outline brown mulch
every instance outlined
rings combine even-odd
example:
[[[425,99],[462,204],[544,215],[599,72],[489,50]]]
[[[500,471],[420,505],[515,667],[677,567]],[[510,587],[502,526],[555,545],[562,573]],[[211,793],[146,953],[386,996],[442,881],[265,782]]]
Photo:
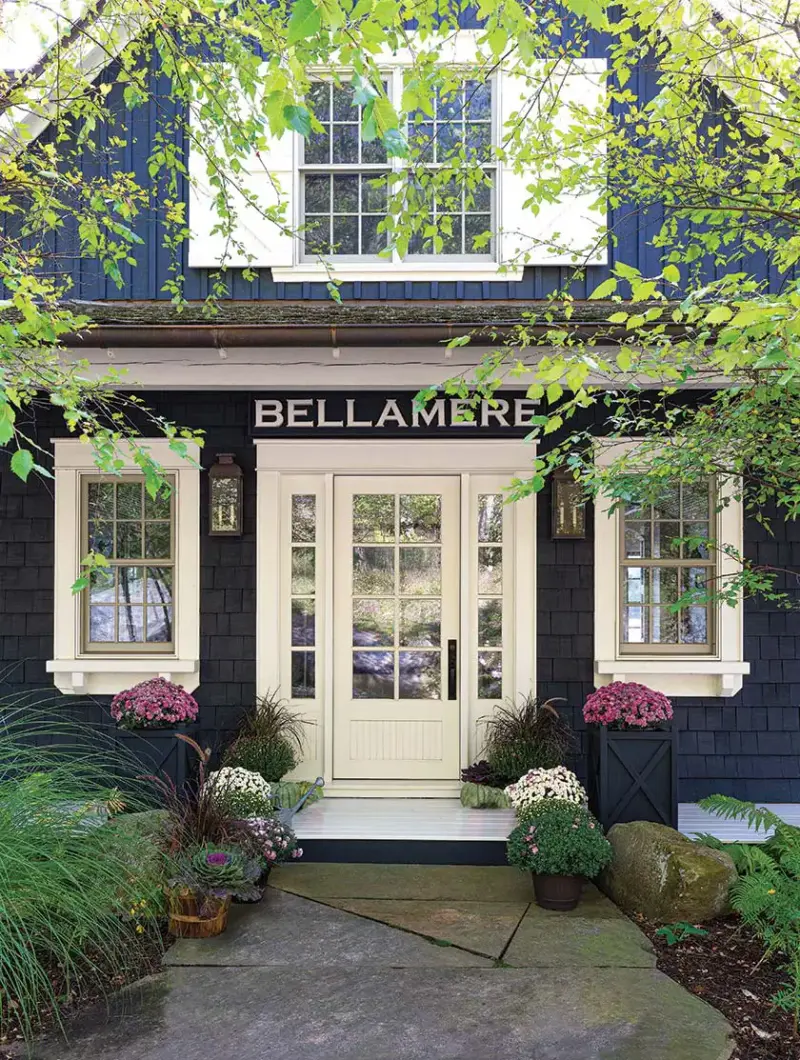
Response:
[[[53,1030],[60,1020],[65,1021],[81,1010],[103,1001],[113,992],[161,969],[164,949],[174,941],[166,932],[166,919],[161,936],[145,936],[137,941],[135,956],[123,975],[109,969],[102,980],[93,976],[93,982],[74,987],[68,994],[61,969],[53,968],[48,974],[59,1002],[58,1009],[46,1004],[39,1010],[36,1031],[37,1036]],[[0,1036],[0,1060],[21,1060],[21,1043],[25,1040],[19,1024],[13,1017],[14,1002],[3,1010],[3,1032]],[[96,965],[102,969],[103,955],[99,953],[92,955]]]
[[[701,926],[709,933],[704,937],[692,936],[671,946],[657,933],[658,926],[638,918],[636,922],[654,944],[659,969],[690,991],[722,1012],[734,1029],[737,1044],[730,1060],[800,1060],[800,1038],[795,1036],[792,1015],[773,1006],[770,1000],[787,981],[778,957],[762,961],[764,947],[757,937],[734,916]]]

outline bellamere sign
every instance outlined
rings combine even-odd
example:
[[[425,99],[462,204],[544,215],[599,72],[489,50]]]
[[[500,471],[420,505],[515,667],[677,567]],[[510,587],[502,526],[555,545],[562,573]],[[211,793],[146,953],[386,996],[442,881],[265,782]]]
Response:
[[[300,392],[282,392],[269,395],[253,395],[251,403],[251,434],[256,437],[283,437],[309,435],[335,437],[369,437],[450,436],[470,432],[486,437],[523,436],[531,430],[531,418],[535,413],[537,402],[527,398],[524,392],[500,391],[492,402],[484,399],[473,409],[469,401],[443,396],[434,398],[421,408],[415,405],[415,391],[385,393],[369,391],[327,391],[318,393]]]

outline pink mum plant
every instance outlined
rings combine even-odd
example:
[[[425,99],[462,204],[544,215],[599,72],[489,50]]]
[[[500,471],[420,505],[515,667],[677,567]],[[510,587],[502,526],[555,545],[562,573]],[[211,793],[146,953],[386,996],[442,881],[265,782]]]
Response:
[[[673,711],[669,699],[663,694],[636,682],[624,682],[616,681],[598,689],[587,698],[583,710],[583,716],[586,723],[605,725],[612,728],[647,728],[654,727],[673,718]]]
[[[193,696],[182,688],[162,678],[158,677],[141,683],[114,696],[111,705],[111,714],[121,728],[127,729],[168,727],[195,720],[198,713],[198,705]]]

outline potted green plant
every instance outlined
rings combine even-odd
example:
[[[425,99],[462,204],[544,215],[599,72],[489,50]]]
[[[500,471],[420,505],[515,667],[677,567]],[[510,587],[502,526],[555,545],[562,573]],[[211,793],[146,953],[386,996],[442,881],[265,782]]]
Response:
[[[557,799],[545,799],[532,804],[508,838],[507,853],[509,863],[532,873],[536,901],[542,908],[563,911],[574,909],[579,902],[584,879],[593,879],[611,861],[613,854],[611,845],[605,837],[599,823],[587,809],[579,803]]]
[[[265,696],[258,698],[253,709],[245,714],[233,741],[223,753],[223,766],[238,767],[258,773],[270,784],[281,805],[293,803],[312,786],[312,782],[298,782],[289,790],[285,790],[289,784],[282,778],[297,766],[302,757],[304,729],[311,722],[291,710],[288,703],[273,692],[268,692]],[[312,795],[312,801],[321,796],[321,790]]]
[[[574,745],[574,735],[570,727],[560,714],[553,699],[543,700],[528,693],[518,703],[510,702],[496,708],[493,714],[485,718],[486,732],[484,756],[499,787],[512,783],[529,770],[537,768],[551,768],[563,764]]]
[[[257,885],[263,869],[256,859],[249,857],[238,847],[207,844],[201,847],[182,853],[175,859],[174,870],[168,881],[169,917],[169,930],[178,937],[201,938],[216,936],[225,930],[231,898],[247,901],[258,900],[263,892]]]

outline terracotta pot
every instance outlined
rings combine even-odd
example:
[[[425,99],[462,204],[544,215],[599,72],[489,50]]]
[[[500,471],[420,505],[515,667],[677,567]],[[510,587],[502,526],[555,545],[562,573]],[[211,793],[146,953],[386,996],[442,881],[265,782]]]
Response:
[[[576,908],[580,899],[583,881],[582,877],[567,875],[542,875],[532,874],[536,901],[539,906],[545,909],[560,911],[567,911]]]

